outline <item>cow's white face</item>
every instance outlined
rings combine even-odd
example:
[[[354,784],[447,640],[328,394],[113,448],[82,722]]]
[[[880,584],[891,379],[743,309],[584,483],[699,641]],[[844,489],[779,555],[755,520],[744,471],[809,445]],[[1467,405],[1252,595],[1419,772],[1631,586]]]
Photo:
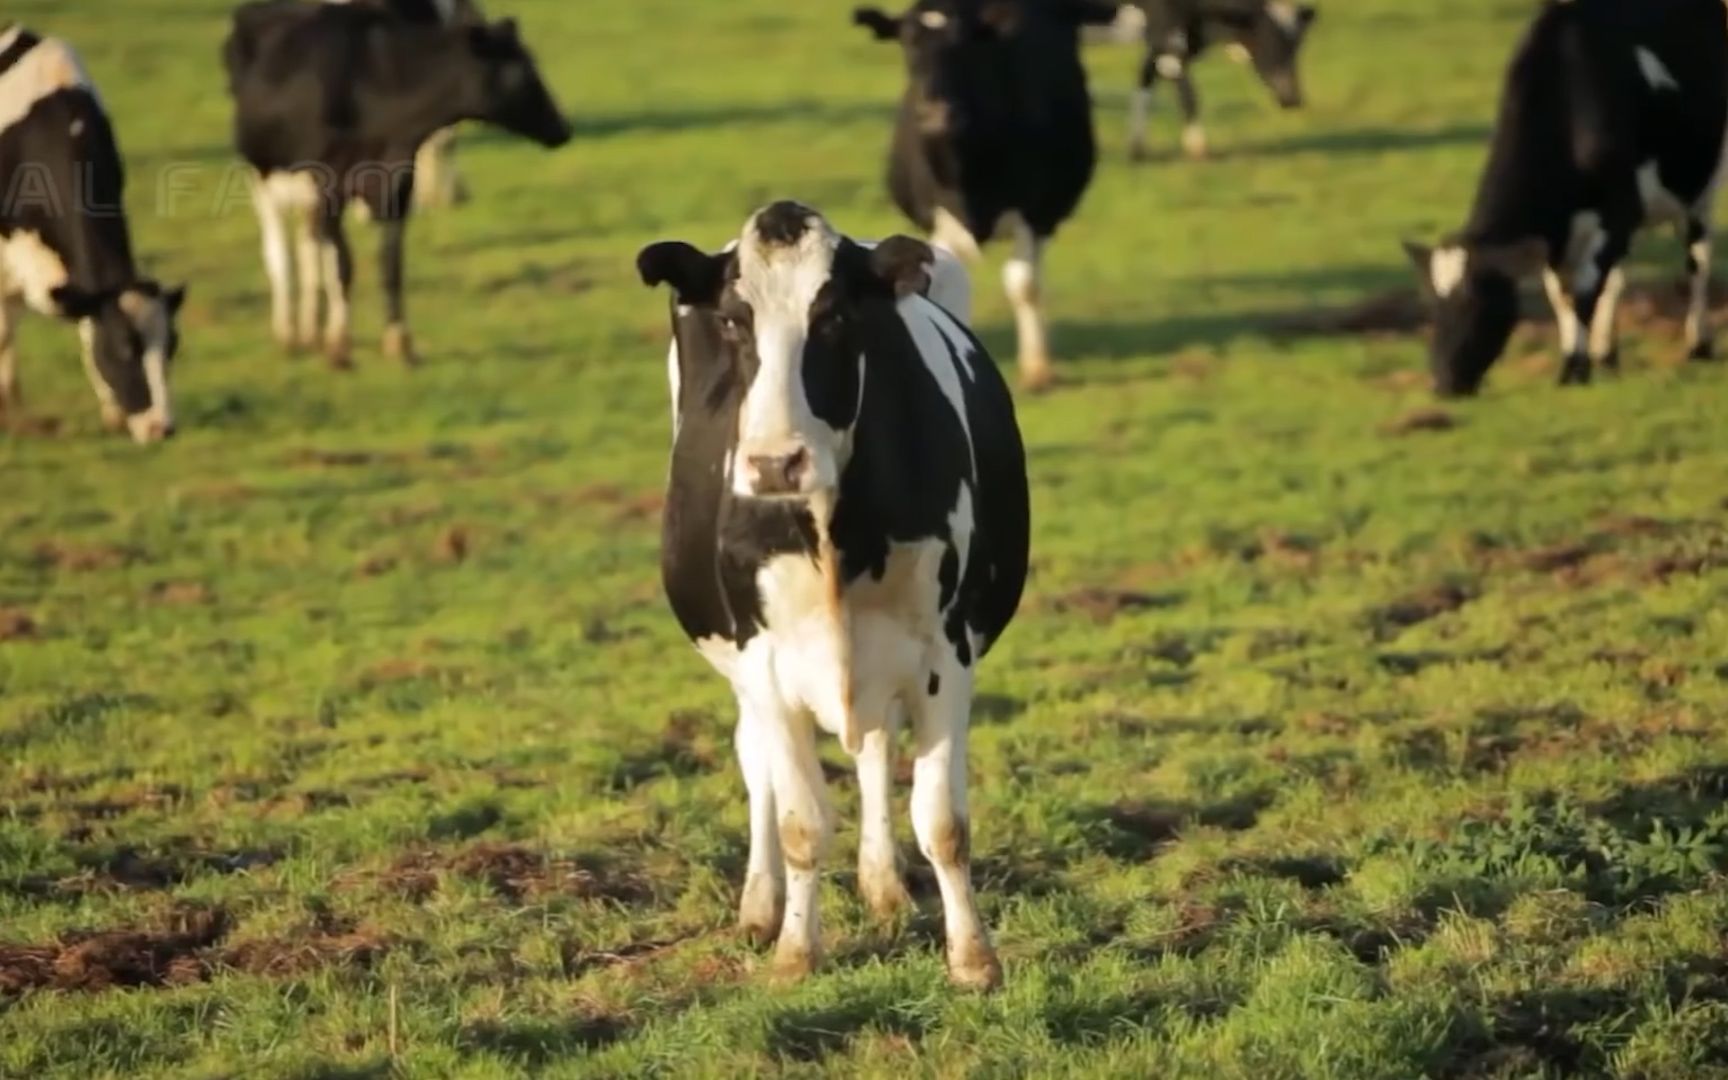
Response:
[[[901,236],[868,250],[842,237],[818,213],[796,203],[780,201],[751,216],[734,246],[714,256],[674,241],[649,246],[637,263],[646,284],[670,283],[677,292],[674,407],[681,412],[676,428],[698,409],[726,427],[725,480],[733,496],[756,499],[808,499],[836,492],[852,453],[852,438],[864,397],[868,325],[892,314],[899,297],[928,289],[934,256],[928,245]]]
[[[834,265],[840,239],[820,217],[795,204],[780,203],[760,211],[747,222],[736,249],[736,274],[719,306],[722,333],[743,358],[743,369],[750,372],[739,415],[737,440],[729,470],[733,493],[745,497],[804,497],[836,489],[850,451],[850,437],[863,377],[863,354],[848,345]]]
[[[88,294],[72,288],[55,289],[54,298],[64,315],[79,321],[92,377],[106,409],[139,444],[158,441],[174,434],[175,424],[168,376],[179,343],[174,319],[184,298],[184,288],[164,289],[150,281],[110,293]]]

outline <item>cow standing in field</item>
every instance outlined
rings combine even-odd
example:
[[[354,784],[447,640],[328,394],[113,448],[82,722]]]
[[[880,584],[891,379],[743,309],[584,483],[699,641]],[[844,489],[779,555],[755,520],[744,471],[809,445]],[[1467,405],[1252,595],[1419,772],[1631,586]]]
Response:
[[[1014,252],[1004,270],[1005,289],[1016,316],[1022,382],[1031,390],[1046,387],[1053,379],[1042,299],[1041,267],[1044,250],[1057,229],[1076,210],[1096,167],[1096,148],[1089,92],[1079,53],[1080,26],[1112,24],[1120,9],[1118,3],[1087,0],[922,0],[898,18],[869,7],[857,10],[853,20],[882,40],[901,43],[909,74],[890,153],[889,188],[898,207],[939,245],[972,260],[1004,224],[1014,233]]]
[[[466,119],[486,122],[554,149],[572,136],[512,22],[451,26],[414,23],[369,5],[304,4],[296,0],[266,0],[239,8],[223,52],[236,108],[235,137],[240,154],[257,171],[254,193],[272,294],[273,328],[278,340],[292,349],[312,345],[318,337],[320,291],[328,307],[322,345],[335,367],[350,365],[349,299],[353,265],[341,218],[348,203],[361,200],[382,230],[381,262],[387,312],[384,353],[410,363],[414,357],[403,300],[404,233],[413,202],[415,154],[431,134]],[[298,318],[292,311],[294,259],[289,240],[290,218],[300,215]]]
[[[1318,13],[1313,6],[1280,0],[1129,0],[1143,15],[1146,50],[1130,112],[1130,153],[1137,161],[1147,156],[1146,137],[1153,89],[1159,77],[1174,82],[1184,122],[1182,145],[1189,157],[1205,157],[1209,149],[1201,121],[1199,102],[1190,73],[1191,64],[1210,46],[1223,43],[1232,55],[1251,64],[1284,109],[1298,108],[1304,103],[1298,65],[1299,51]]]
[[[1437,314],[1431,361],[1438,393],[1472,395],[1503,350],[1518,319],[1517,279],[1540,269],[1558,320],[1563,361],[1561,385],[1588,383],[1595,364],[1618,370],[1616,313],[1624,282],[1623,261],[1638,230],[1664,221],[1678,224],[1685,234],[1692,294],[1687,334],[1690,356],[1701,361],[1713,353],[1708,313],[1713,203],[1728,166],[1728,9],[1721,0],[1549,0],[1519,45],[1507,77],[1487,167],[1468,223],[1460,234],[1435,249],[1406,244]]]
[[[833,827],[812,725],[837,736],[855,758],[861,794],[860,889],[873,912],[885,917],[909,903],[898,869],[891,819],[891,747],[903,716],[917,740],[911,812],[920,849],[934,866],[944,906],[950,978],[959,985],[989,989],[1002,975],[971,891],[966,741],[976,668],[1017,609],[1028,566],[1029,514],[1026,463],[1009,391],[988,355],[960,318],[924,295],[954,296],[941,278],[952,271],[924,243],[901,237],[869,248],[842,237],[815,211],[783,201],[752,215],[735,245],[715,255],[678,243],[653,244],[638,257],[645,283],[672,285],[674,442],[663,541],[663,581],[675,616],[709,662],[730,680],[738,702],[737,752],[749,793],[751,846],[739,921],[759,941],[778,935],[775,970],[791,977],[809,972],[819,960],[818,873]]]
[[[416,175],[414,201],[416,208],[424,210],[451,208],[467,201],[467,189],[458,169],[455,156],[456,128],[452,127],[435,132],[421,147],[415,158]],[[382,8],[412,22],[437,25],[483,25],[484,18],[477,4],[470,0],[327,0],[336,3],[363,3]]]
[[[14,334],[22,306],[77,324],[86,371],[108,427],[127,430],[140,444],[161,440],[175,431],[168,372],[178,344],[175,319],[185,293],[139,276],[123,206],[124,169],[110,120],[77,55],[68,44],[10,23],[0,23],[0,228],[0,413],[20,406]]]

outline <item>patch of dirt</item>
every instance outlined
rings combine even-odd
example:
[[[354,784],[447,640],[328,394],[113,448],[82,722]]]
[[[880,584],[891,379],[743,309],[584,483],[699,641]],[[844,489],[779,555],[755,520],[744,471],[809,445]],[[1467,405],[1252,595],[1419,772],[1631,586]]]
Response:
[[[1101,625],[1106,624],[1123,615],[1172,607],[1178,602],[1170,595],[1097,587],[1088,587],[1055,596],[1046,602],[1049,609],[1059,614],[1084,616]]]
[[[170,913],[161,925],[150,929],[71,933],[48,945],[0,945],[0,996],[38,989],[96,992],[115,987],[153,987],[183,985],[203,980],[210,970],[205,952],[225,937],[230,927],[230,917],[221,908],[182,908]]]
[[[562,857],[510,843],[483,843],[458,851],[425,850],[406,854],[380,873],[347,875],[348,883],[371,882],[390,892],[418,902],[428,899],[440,889],[441,875],[449,874],[487,883],[501,898],[513,903],[559,896],[630,903],[646,900],[652,893],[648,880],[638,873],[588,856]]]
[[[194,606],[208,604],[214,600],[214,593],[206,584],[196,581],[180,581],[176,582],[159,582],[151,587],[150,596],[154,602],[167,606]]]
[[[1590,545],[1579,543],[1560,543],[1530,550],[1521,554],[1517,560],[1523,568],[1532,572],[1547,573],[1576,569],[1591,559],[1595,552]]]
[[[1661,584],[1679,576],[1697,576],[1728,565],[1728,549],[1714,548],[1703,552],[1675,553],[1661,556],[1647,563],[1641,570],[1638,576],[1643,582]]]
[[[21,609],[11,608],[0,608],[0,642],[22,640],[35,638],[39,631],[39,625],[31,614]]]
[[[588,508],[601,507],[608,510],[611,524],[639,523],[657,520],[664,510],[665,494],[658,489],[630,492],[614,484],[600,483],[587,486],[570,493],[553,496],[546,500],[553,508]]]
[[[1410,593],[1386,605],[1369,612],[1368,619],[1371,625],[1383,635],[1390,635],[1460,609],[1472,600],[1471,593],[1457,584],[1443,583]]]
[[[396,568],[399,560],[394,556],[379,554],[366,557],[360,562],[356,568],[357,575],[364,578],[372,578],[381,576]]]
[[[1672,524],[1654,518],[1638,515],[1607,514],[1595,522],[1597,532],[1602,536],[1617,538],[1632,538],[1661,537],[1669,534],[1675,529]]]
[[[391,658],[374,664],[362,671],[356,680],[360,689],[368,691],[388,686],[419,682],[431,682],[443,686],[453,686],[463,682],[468,673],[463,669],[412,658]]]
[[[1426,407],[1413,410],[1381,425],[1379,431],[1387,437],[1398,437],[1421,433],[1443,432],[1452,430],[1459,426],[1459,422],[1452,412],[1436,407]]]
[[[372,927],[321,916],[310,926],[277,937],[250,939],[234,943],[221,953],[219,959],[223,966],[245,973],[278,978],[295,976],[331,967],[368,969],[397,943],[393,935]]]
[[[25,415],[4,417],[6,429],[15,436],[43,438],[55,438],[62,434],[65,424],[59,417]]]
[[[336,469],[365,467],[377,464],[400,463],[404,460],[403,455],[357,450],[326,450],[314,448],[302,448],[288,454],[285,459],[286,464],[293,466]]]
[[[105,571],[127,567],[143,560],[143,553],[135,548],[117,545],[76,545],[50,541],[45,541],[35,546],[34,557],[38,565],[58,571],[75,572]]]
[[[443,531],[435,542],[433,553],[435,561],[449,565],[459,565],[466,561],[471,549],[470,535],[467,529],[459,525],[453,525]]]

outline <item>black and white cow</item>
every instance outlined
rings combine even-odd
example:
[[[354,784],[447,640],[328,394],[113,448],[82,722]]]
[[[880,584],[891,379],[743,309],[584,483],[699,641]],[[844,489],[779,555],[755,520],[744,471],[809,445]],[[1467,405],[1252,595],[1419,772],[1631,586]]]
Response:
[[[819,962],[818,874],[833,828],[813,728],[837,735],[855,758],[861,793],[860,889],[874,913],[886,916],[909,902],[898,870],[891,817],[891,746],[903,717],[917,740],[911,812],[920,848],[934,866],[944,906],[950,976],[958,985],[992,988],[1002,973],[972,894],[967,803],[967,735],[976,666],[1007,626],[1018,605],[1028,567],[1029,513],[1026,462],[1009,389],[963,319],[925,295],[965,302],[949,285],[964,273],[919,241],[899,237],[870,248],[841,236],[815,211],[784,201],[753,214],[736,243],[716,255],[679,243],[655,243],[638,257],[645,283],[672,285],[674,441],[664,533],[663,580],[672,608],[689,637],[732,685],[739,705],[736,747],[749,794],[751,847],[739,921],[759,941],[778,936],[776,970],[793,977]]]
[[[429,137],[416,155],[414,203],[417,208],[427,210],[453,207],[467,201],[467,189],[457,166],[455,153],[456,127],[440,129]],[[327,0],[336,3],[363,3],[382,8],[410,21],[424,24],[465,25],[483,25],[484,17],[475,0]]]
[[[1589,383],[1594,363],[1618,369],[1616,311],[1625,279],[1621,264],[1641,227],[1673,221],[1685,231],[1691,288],[1688,345],[1692,358],[1707,359],[1713,347],[1708,312],[1713,202],[1728,166],[1728,11],[1721,0],[1548,0],[1521,43],[1507,77],[1490,155],[1468,225],[1437,249],[1406,244],[1437,315],[1431,362],[1438,393],[1472,395],[1503,350],[1518,318],[1517,278],[1541,269],[1560,328],[1563,385]]]
[[[1118,15],[1119,3],[1088,0],[920,0],[906,14],[892,17],[872,7],[855,10],[853,20],[883,40],[901,43],[909,76],[890,153],[889,189],[898,207],[939,245],[971,260],[1005,223],[1011,226],[1016,248],[1004,271],[1005,290],[1016,315],[1022,381],[1034,390],[1053,380],[1041,295],[1041,262],[1048,240],[1078,206],[1096,169],[1096,148],[1088,86],[1078,50],[1081,25],[1109,25]]]
[[[236,109],[235,136],[240,155],[255,169],[254,201],[263,233],[264,258],[272,290],[273,328],[278,340],[290,348],[312,345],[318,336],[320,290],[328,306],[322,344],[333,365],[350,364],[349,296],[353,265],[342,221],[346,204],[360,199],[382,229],[381,262],[387,312],[384,352],[410,363],[414,358],[403,302],[404,235],[415,185],[414,157],[430,135],[463,120],[481,120],[554,149],[572,135],[511,20],[483,25],[416,24],[369,5],[304,4],[296,0],[266,0],[239,8],[224,53]],[[300,215],[298,318],[291,313],[295,256],[290,249],[290,219]]]
[[[1234,57],[1250,63],[1284,109],[1298,108],[1304,103],[1298,65],[1299,51],[1318,13],[1312,5],[1281,0],[1129,0],[1143,15],[1146,51],[1130,113],[1130,152],[1137,161],[1147,155],[1146,138],[1153,87],[1160,76],[1175,84],[1184,121],[1182,144],[1189,157],[1205,157],[1209,148],[1189,67],[1210,45],[1223,44]]]
[[[185,295],[182,288],[166,288],[138,274],[123,206],[124,169],[110,120],[75,51],[63,41],[43,37],[16,24],[0,23],[0,218],[0,413],[20,405],[15,340],[16,319],[24,306],[77,324],[85,367],[108,427],[127,430],[140,444],[160,440],[175,431],[168,372],[178,344],[174,319]]]

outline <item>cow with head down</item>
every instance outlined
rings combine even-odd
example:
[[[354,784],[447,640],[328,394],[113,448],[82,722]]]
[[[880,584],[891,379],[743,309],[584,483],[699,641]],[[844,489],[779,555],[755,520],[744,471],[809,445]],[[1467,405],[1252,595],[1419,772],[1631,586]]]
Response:
[[[850,240],[805,205],[781,201],[752,215],[735,244],[714,254],[682,243],[652,244],[637,260],[644,282],[672,288],[674,442],[663,536],[663,583],[675,615],[700,652],[731,684],[739,709],[735,746],[750,798],[750,855],[739,920],[758,939],[777,938],[776,969],[786,976],[808,973],[821,957],[817,882],[834,826],[814,739],[818,729],[838,737],[855,759],[861,795],[860,889],[873,912],[886,917],[908,904],[893,840],[891,746],[904,721],[916,742],[911,814],[920,849],[934,866],[944,906],[950,976],[959,985],[988,989],[1000,982],[1001,968],[978,913],[970,879],[971,830],[967,806],[967,737],[976,666],[1001,635],[1018,606],[1028,566],[1029,512],[1025,456],[1008,388],[961,316],[930,297],[964,307],[956,266],[921,242],[901,237],[872,246]]]

